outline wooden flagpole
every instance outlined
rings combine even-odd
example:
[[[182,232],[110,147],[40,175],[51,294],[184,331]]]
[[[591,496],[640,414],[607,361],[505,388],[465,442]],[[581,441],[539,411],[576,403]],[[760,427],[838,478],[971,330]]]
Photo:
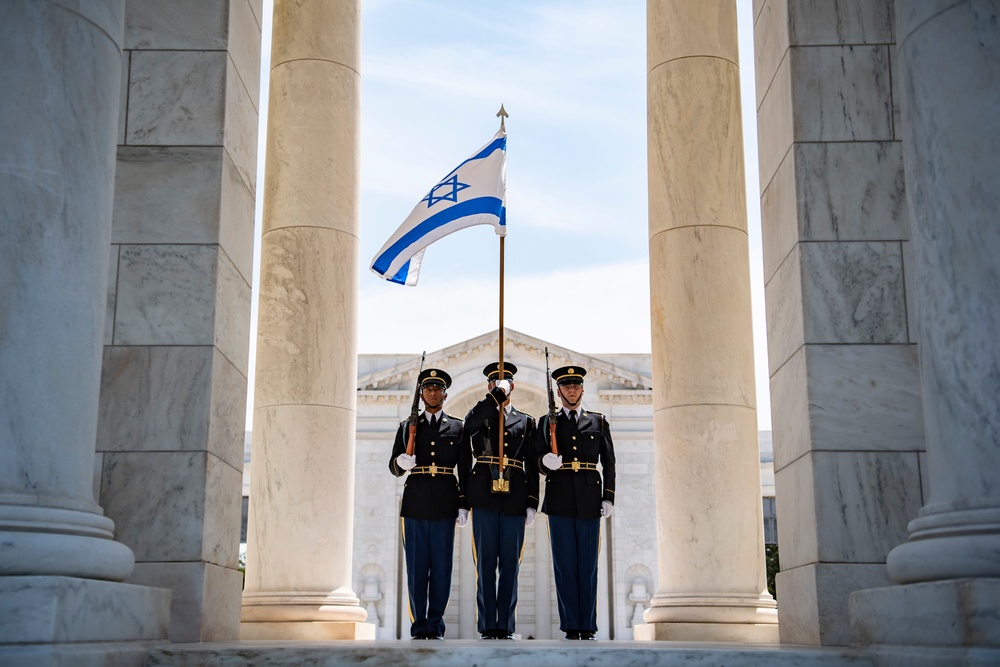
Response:
[[[504,256],[504,244],[505,236],[500,236],[500,267],[499,290],[499,371],[498,381],[504,379]],[[499,467],[499,473],[502,479],[504,464],[504,435],[505,429],[504,406],[501,402],[499,409],[498,433],[499,443],[498,449]]]
[[[499,273],[499,347],[498,381],[504,379],[504,273],[504,247],[505,236],[500,236]],[[499,405],[498,424],[498,472],[502,487],[504,467],[504,451],[505,415],[503,402]],[[504,120],[508,115],[502,105],[497,114],[501,121],[501,130],[505,129]]]

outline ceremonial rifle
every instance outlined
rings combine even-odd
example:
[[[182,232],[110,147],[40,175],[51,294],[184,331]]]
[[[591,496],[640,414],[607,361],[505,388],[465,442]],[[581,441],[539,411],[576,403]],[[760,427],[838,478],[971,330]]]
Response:
[[[407,456],[413,456],[415,445],[415,437],[419,410],[420,390],[420,377],[423,367],[426,353],[425,350],[422,354],[420,365],[418,371],[415,390],[410,415],[408,428],[409,428],[406,452]]]
[[[557,418],[558,414],[556,407],[549,368],[549,355],[547,346],[545,347],[546,367],[547,388],[548,396],[550,444],[552,454],[558,455],[558,449],[556,437]]]

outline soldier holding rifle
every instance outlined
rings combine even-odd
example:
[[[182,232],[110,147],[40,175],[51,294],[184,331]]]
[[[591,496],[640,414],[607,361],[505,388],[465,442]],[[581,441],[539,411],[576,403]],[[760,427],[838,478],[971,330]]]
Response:
[[[556,381],[562,409],[557,411],[550,383],[549,388],[550,412],[541,419],[536,438],[536,451],[540,471],[547,476],[542,511],[547,513],[561,630],[572,640],[593,640],[597,631],[597,592],[600,519],[611,515],[615,494],[615,457],[609,425],[604,415],[584,409],[582,403],[586,370],[577,366],[565,366],[552,371],[551,378]]]
[[[477,576],[478,629],[483,639],[514,639],[519,564],[526,526],[532,525],[538,505],[539,476],[534,451],[535,419],[510,406],[510,396],[514,390],[513,378],[517,371],[515,364],[504,362],[501,376],[499,361],[486,366],[483,372],[487,379],[488,394],[466,415],[466,442],[459,468],[460,487],[465,492],[466,508],[471,508]],[[498,427],[501,408],[505,416],[502,430]]]
[[[388,469],[397,477],[409,473],[404,489],[400,513],[402,521],[412,639],[443,639],[445,628],[443,616],[448,603],[451,587],[455,524],[458,517],[460,504],[464,504],[453,469],[458,462],[462,443],[463,422],[444,413],[442,409],[452,378],[441,369],[427,369],[419,372],[410,418],[399,425]],[[423,414],[417,413],[421,397],[424,404]]]

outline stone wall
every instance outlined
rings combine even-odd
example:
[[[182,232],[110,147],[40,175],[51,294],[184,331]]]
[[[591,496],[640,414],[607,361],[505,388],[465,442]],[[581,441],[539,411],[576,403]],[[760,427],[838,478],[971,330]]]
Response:
[[[892,0],[754,0],[761,201],[776,493],[782,528],[779,539],[782,569],[777,580],[781,642],[843,645],[848,643],[847,599],[850,591],[889,584],[884,565],[889,550],[906,539],[906,526],[923,504],[924,437],[917,360],[909,216],[904,189]]]
[[[237,639],[241,580],[238,564],[240,499],[247,378],[256,167],[262,0],[127,0],[114,208],[100,414],[97,442],[100,502],[117,526],[117,537],[134,550],[137,563],[130,582],[172,589],[170,639],[177,642]]]

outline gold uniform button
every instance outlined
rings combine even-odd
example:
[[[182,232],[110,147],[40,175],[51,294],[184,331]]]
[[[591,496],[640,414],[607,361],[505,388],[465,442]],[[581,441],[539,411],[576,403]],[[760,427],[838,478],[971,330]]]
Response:
[[[510,435],[509,431],[505,431],[505,435],[508,436]]]
[[[574,457],[574,461],[578,461],[578,458],[576,457]]]
[[[573,450],[577,450],[577,447],[575,446],[573,446]]]
[[[576,440],[576,436],[574,436],[576,435],[572,436],[572,440]]]
[[[431,453],[431,456],[435,456],[435,452],[433,450]]]
[[[431,441],[431,443],[430,443],[432,446],[436,444],[435,441]]]

